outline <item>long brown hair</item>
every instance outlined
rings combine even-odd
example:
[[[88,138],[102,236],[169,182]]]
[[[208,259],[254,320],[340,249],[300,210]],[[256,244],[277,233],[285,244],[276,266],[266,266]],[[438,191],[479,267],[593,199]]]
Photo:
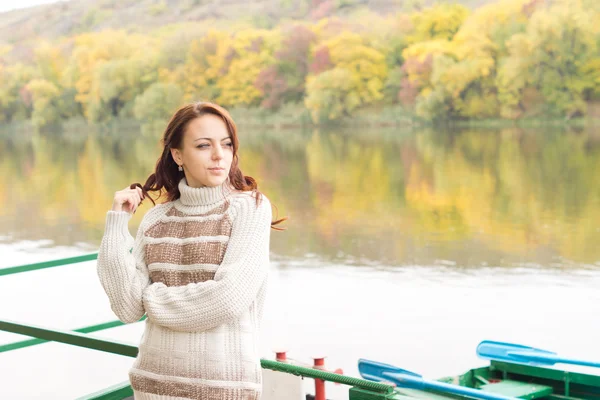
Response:
[[[239,162],[238,156],[239,142],[236,125],[227,110],[216,104],[208,102],[198,102],[184,105],[174,113],[167,126],[162,138],[163,150],[156,164],[155,171],[147,179],[144,185],[137,183],[132,184],[130,188],[141,187],[145,198],[148,197],[155,204],[148,192],[158,192],[157,199],[165,195],[167,201],[174,201],[181,196],[178,186],[179,182],[184,176],[184,172],[178,170],[178,165],[171,156],[171,148],[181,149],[184,133],[190,121],[208,114],[216,115],[224,121],[232,141],[233,147],[233,158],[229,174],[229,181],[236,190],[243,191],[251,191],[255,194],[257,205],[261,200],[262,195],[258,190],[258,184],[254,178],[244,175],[238,166]],[[278,230],[284,230],[274,226],[288,219],[285,217],[271,222],[271,228]]]

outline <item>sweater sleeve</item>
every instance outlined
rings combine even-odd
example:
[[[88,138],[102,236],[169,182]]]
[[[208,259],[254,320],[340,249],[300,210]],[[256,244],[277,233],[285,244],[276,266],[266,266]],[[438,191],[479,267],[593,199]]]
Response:
[[[271,212],[270,202],[264,195],[258,207],[254,197],[248,196],[231,205],[234,210],[233,225],[226,252],[213,280],[199,283],[191,283],[184,286],[168,287],[162,283],[153,283],[144,292],[144,307],[150,320],[155,323],[174,330],[187,332],[204,331],[217,327],[235,318],[248,309],[256,298],[261,287],[267,278],[269,263],[269,251]]]
[[[107,214],[105,232],[99,250],[97,265],[97,271],[101,284],[109,299],[111,308],[121,322],[130,323],[138,321],[144,314],[142,299],[142,292],[150,283],[149,274],[144,259],[143,226],[149,212],[145,215],[134,240],[128,229],[128,222],[131,217],[129,213],[123,211],[117,212],[110,210]]]

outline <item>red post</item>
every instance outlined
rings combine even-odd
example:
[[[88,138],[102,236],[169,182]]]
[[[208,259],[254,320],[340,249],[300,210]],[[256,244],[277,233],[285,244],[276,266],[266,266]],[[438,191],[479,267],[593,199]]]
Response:
[[[286,362],[287,360],[287,358],[286,351],[276,351],[276,361],[281,362]]]
[[[320,379],[315,379],[315,400],[326,400],[325,393],[325,382]],[[314,369],[324,370],[324,357],[314,357]]]

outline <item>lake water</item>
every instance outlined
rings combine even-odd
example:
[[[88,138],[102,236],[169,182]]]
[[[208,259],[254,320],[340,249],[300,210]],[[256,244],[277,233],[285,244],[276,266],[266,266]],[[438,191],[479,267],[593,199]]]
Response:
[[[274,358],[273,349],[288,348],[289,356],[309,363],[312,356],[327,355],[326,365],[357,377],[356,362],[361,357],[387,362],[432,378],[459,373],[487,362],[476,357],[476,345],[483,339],[510,341],[554,350],[565,356],[599,359],[600,265],[600,130],[591,128],[583,130],[514,129],[406,130],[393,129],[282,131],[241,130],[241,165],[245,174],[254,176],[281,216],[290,216],[285,233],[273,231],[271,279],[263,326],[263,357]],[[114,192],[133,182],[142,182],[151,171],[159,153],[157,130],[90,128],[89,132],[32,133],[19,131],[0,134],[0,268],[97,251]],[[52,343],[0,354],[0,399],[59,399],[76,398],[126,380],[133,359]],[[0,318],[60,329],[73,329],[115,319],[96,277],[95,262],[0,277]],[[139,323],[100,332],[93,335],[137,344],[144,327]],[[328,398],[343,399],[346,391],[342,386],[327,385]],[[148,203],[131,219],[130,230],[134,234]],[[24,338],[0,332],[0,344]]]

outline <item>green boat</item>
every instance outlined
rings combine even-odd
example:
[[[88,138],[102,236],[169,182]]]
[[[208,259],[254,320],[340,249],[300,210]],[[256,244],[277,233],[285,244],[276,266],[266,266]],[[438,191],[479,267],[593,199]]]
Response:
[[[596,375],[559,369],[552,366],[557,363],[600,367],[600,363],[565,358],[548,351],[512,344],[483,341],[477,349],[480,356],[490,359],[489,365],[472,369],[461,375],[428,380],[412,372],[403,370],[397,367],[366,360],[358,360],[360,378],[324,370],[320,367],[306,366],[278,357],[278,360],[261,359],[264,375],[263,396],[265,400],[273,399],[282,400],[304,398],[308,399],[325,400],[325,382],[336,383],[349,386],[348,400],[451,399],[477,399],[495,400],[521,398],[526,399],[568,400],[600,399],[600,376]],[[35,339],[0,345],[0,353],[19,349],[52,341],[125,356],[136,357],[138,349],[134,345],[93,337],[91,333],[123,325],[121,321],[113,321],[67,331],[30,325],[14,321],[0,320],[0,330],[29,336]],[[12,274],[95,260],[97,253],[21,266],[0,269],[0,277]],[[97,392],[81,396],[78,400],[111,400],[132,399],[133,392],[127,380]],[[315,396],[303,392],[303,379],[313,379],[315,383]]]
[[[472,369],[461,375],[438,378],[436,382],[455,386],[460,389],[465,388],[481,391],[482,397],[488,394],[503,396],[509,398],[559,400],[592,399],[600,399],[600,376],[540,366],[536,366],[493,360],[488,366]],[[390,396],[380,398],[395,399],[437,399],[476,398],[463,394],[454,394],[441,391],[416,389],[396,387]]]
[[[577,399],[600,399],[600,376],[571,372],[565,370],[497,361],[491,361],[488,367],[473,369],[464,374],[457,377],[442,378],[440,381],[467,387],[475,388],[497,394],[526,399],[543,399],[554,400]]]

